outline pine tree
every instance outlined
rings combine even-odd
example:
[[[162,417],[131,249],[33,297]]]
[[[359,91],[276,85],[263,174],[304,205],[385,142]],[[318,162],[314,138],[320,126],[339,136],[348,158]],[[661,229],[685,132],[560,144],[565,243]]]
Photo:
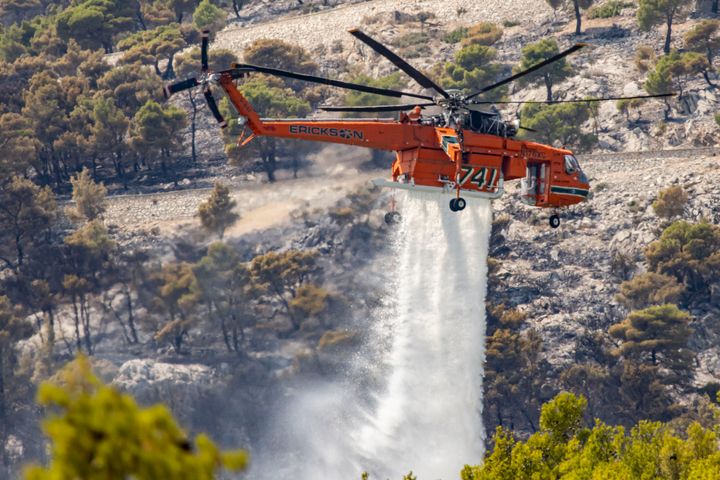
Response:
[[[645,253],[649,269],[655,272],[673,276],[687,288],[689,294],[698,295],[708,294],[710,285],[720,280],[720,226],[703,222],[695,224],[683,221],[677,221],[664,230],[659,239],[648,246]]]
[[[190,263],[169,263],[151,277],[151,297],[148,301],[150,309],[159,316],[155,338],[160,341],[167,340],[172,346],[176,353],[180,353],[186,339],[197,320],[196,309],[202,297],[200,285]]]
[[[202,292],[202,301],[206,305],[211,322],[218,324],[227,350],[242,354],[245,341],[245,329],[255,324],[256,320],[253,309],[256,293],[256,289],[252,282],[248,265],[240,261],[236,252],[226,244],[217,242],[210,245],[206,256],[201,259],[193,268]]]
[[[553,87],[568,77],[572,74],[572,69],[565,59],[561,59],[521,79],[520,82],[524,84],[545,84],[547,95],[547,101],[553,101]],[[520,63],[515,70],[520,71],[525,70],[547,59],[559,54],[559,48],[557,42],[554,38],[547,38],[534,43],[527,45],[523,48]]]
[[[198,5],[193,14],[193,24],[197,30],[203,31],[208,29],[212,35],[224,28],[227,15],[222,9],[214,5],[208,0],[202,0]]]
[[[12,399],[14,391],[18,389],[16,373],[17,368],[16,347],[15,343],[30,336],[33,332],[32,328],[19,314],[6,296],[0,296],[0,461],[5,464],[5,448],[7,437],[8,416],[12,414]]]
[[[678,309],[676,305],[666,304],[631,312],[625,320],[610,327],[609,332],[612,337],[622,340],[622,343],[618,349],[617,353],[628,358],[634,358],[642,361],[649,359],[652,365],[656,365],[660,362],[669,368],[680,369],[687,369],[691,352],[687,348],[687,343],[692,331],[689,327],[690,315]]]
[[[269,293],[280,302],[296,330],[300,329],[300,319],[296,314],[292,305],[302,291],[301,286],[308,284],[310,280],[321,271],[317,263],[317,253],[312,251],[288,250],[283,252],[271,252],[255,257],[250,264],[250,269],[254,283],[261,289]]]
[[[28,248],[41,239],[43,234],[53,225],[57,217],[55,197],[49,187],[41,188],[30,181],[21,177],[13,177],[9,183],[0,184],[0,259],[6,267],[16,270],[23,266]]]
[[[75,204],[74,208],[69,209],[70,217],[82,218],[86,221],[92,221],[102,217],[107,207],[106,200],[107,190],[104,185],[96,183],[93,180],[88,169],[84,168],[78,175],[71,177],[71,183],[73,188],[72,197]]]
[[[576,27],[575,34],[579,36],[582,32],[582,18],[581,9],[586,9],[590,7],[594,2],[594,0],[571,0],[576,20]],[[555,10],[559,7],[571,2],[569,0],[546,0],[549,5]]]
[[[672,34],[672,27],[675,20],[686,12],[693,2],[690,0],[639,0],[637,14],[637,20],[641,29],[647,31],[658,25],[666,24],[666,33],[664,47],[664,54],[669,54],[671,50]]]
[[[90,479],[122,479],[153,480],[163,478],[183,480],[212,480],[220,470],[243,471],[248,465],[248,454],[241,450],[221,452],[206,435],[200,435],[191,442],[184,431],[178,426],[168,409],[161,404],[142,409],[131,396],[101,383],[92,373],[87,359],[80,357],[60,371],[58,383],[44,383],[39,389],[38,402],[52,411],[43,425],[50,439],[51,459],[47,467],[33,466],[26,471],[25,480],[43,480],[79,478]]]
[[[673,276],[665,275],[652,272],[647,272],[636,276],[620,285],[620,290],[616,298],[619,302],[627,308],[632,310],[645,308],[654,305],[660,305],[670,303],[677,303],[685,289]]]
[[[237,202],[231,198],[229,188],[218,181],[214,186],[214,188],[207,200],[199,205],[198,212],[202,226],[209,232],[217,234],[220,239],[223,238],[225,230],[233,225],[239,219],[239,215],[232,210],[237,206]]]

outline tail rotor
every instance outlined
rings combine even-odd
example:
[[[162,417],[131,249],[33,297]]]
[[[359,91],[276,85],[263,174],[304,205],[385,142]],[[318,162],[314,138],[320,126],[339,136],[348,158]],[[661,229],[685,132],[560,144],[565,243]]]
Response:
[[[167,85],[165,85],[163,91],[165,98],[168,98],[174,94],[183,91],[193,89],[199,86],[203,86],[203,95],[213,116],[221,128],[225,128],[228,124],[222,115],[210,87],[211,83],[217,83],[219,76],[210,71],[208,51],[209,43],[209,31],[205,29],[202,33],[201,48],[201,74],[199,78],[194,77]]]

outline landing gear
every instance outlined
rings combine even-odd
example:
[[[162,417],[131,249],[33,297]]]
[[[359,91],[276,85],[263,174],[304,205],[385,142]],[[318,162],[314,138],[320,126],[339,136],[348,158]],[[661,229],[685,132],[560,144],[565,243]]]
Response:
[[[386,224],[390,225],[394,225],[399,223],[400,222],[402,218],[400,213],[396,211],[391,211],[386,213],[384,219]]]
[[[397,206],[396,200],[394,194],[390,198],[389,207],[389,211],[385,214],[384,218],[386,225],[394,225],[399,223],[402,218],[400,213],[396,210]]]
[[[461,197],[457,197],[459,198],[454,198],[450,200],[450,210],[454,212],[456,212],[464,210],[466,206],[466,200]]]
[[[561,222],[559,215],[555,214],[552,214],[549,219],[549,223],[551,228],[555,229],[559,227]]]

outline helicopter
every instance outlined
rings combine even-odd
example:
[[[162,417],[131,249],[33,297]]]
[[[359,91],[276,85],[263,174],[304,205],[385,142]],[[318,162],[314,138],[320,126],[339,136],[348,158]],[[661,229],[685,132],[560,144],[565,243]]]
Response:
[[[674,93],[640,96],[528,102],[489,102],[476,100],[479,96],[541,69],[589,45],[579,43],[545,60],[470,94],[455,90],[446,90],[375,39],[357,29],[348,32],[392,63],[432,95],[375,87],[255,65],[234,63],[229,69],[213,72],[208,67],[209,32],[203,32],[201,47],[201,75],[164,86],[165,98],[181,91],[201,87],[209,108],[221,128],[229,125],[218,108],[210,85],[217,85],[224,91],[238,114],[238,123],[251,133],[241,134],[237,145],[245,146],[257,136],[265,136],[342,144],[395,152],[390,178],[372,181],[376,186],[449,195],[449,209],[455,213],[464,210],[467,204],[465,197],[494,200],[503,196],[506,181],[520,180],[520,199],[524,204],[554,210],[548,221],[553,229],[560,226],[559,209],[586,201],[590,191],[589,180],[572,151],[517,138],[520,129],[532,130],[521,126],[518,121],[505,121],[495,107],[488,109],[487,104],[596,102],[625,99],[642,99],[674,96]],[[368,106],[320,106],[322,111],[350,113],[398,113],[398,119],[343,118],[335,120],[317,119],[262,119],[236,87],[235,81],[256,73],[303,81],[396,98],[412,98],[414,103]],[[395,223],[401,216],[392,210],[385,216],[388,223]],[[423,110],[431,107],[441,110],[439,114],[424,115]]]

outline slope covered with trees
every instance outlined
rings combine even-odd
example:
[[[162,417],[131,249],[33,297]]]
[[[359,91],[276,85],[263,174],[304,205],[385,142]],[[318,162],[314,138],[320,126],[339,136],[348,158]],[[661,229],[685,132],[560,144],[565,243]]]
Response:
[[[162,82],[197,74],[199,29],[209,28],[215,36],[225,23],[238,21],[254,2],[84,0],[68,2],[2,0],[0,4],[0,278],[0,444],[5,471],[16,473],[19,463],[45,456],[36,407],[31,407],[37,386],[80,351],[112,376],[129,361],[151,359],[172,365],[207,364],[222,373],[222,386],[210,383],[187,408],[234,419],[256,441],[270,407],[293,390],[293,379],[339,377],[367,328],[382,277],[371,265],[381,254],[390,230],[381,221],[386,202],[377,192],[358,191],[327,209],[294,211],[287,226],[237,237],[232,226],[253,214],[254,205],[235,201],[235,179],[222,178],[197,211],[196,227],[169,239],[155,232],[134,236],[108,219],[109,194],[144,186],[173,188],[191,171],[208,168],[208,135],[219,136],[197,91],[177,96],[168,104],[162,97]],[[499,427],[484,465],[464,469],[464,478],[518,478],[536,473],[540,478],[649,475],[686,478],[717,465],[715,405],[717,384],[698,374],[698,352],[708,350],[702,335],[712,335],[720,281],[720,235],[711,205],[697,205],[698,178],[648,184],[648,198],[613,187],[606,193],[618,206],[594,202],[567,221],[572,233],[589,232],[606,243],[637,226],[615,221],[607,228],[587,226],[615,207],[652,233],[636,252],[615,246],[605,259],[578,251],[571,260],[560,241],[537,229],[538,215],[516,206],[499,205],[495,226],[487,339],[484,417],[490,433]],[[679,101],[610,104],[599,108],[586,102],[505,109],[535,131],[527,137],[584,151],[615,146],[637,132],[664,140],[682,129],[686,143],[707,141],[685,125],[705,125],[697,105],[714,94],[718,20],[695,8],[694,2],[548,2],[558,10],[555,19],[539,19],[537,28],[486,22],[452,27],[430,11],[399,12],[390,18],[358,18],[363,27],[381,36],[449,88],[471,90],[550,56],[566,45],[584,38],[621,45],[626,59],[622,72],[648,93],[679,92]],[[236,50],[211,49],[211,69],[237,60],[394,88],[413,88],[406,79],[363,50],[343,44],[319,45],[316,52],[288,42],[265,39]],[[543,271],[554,254],[565,266],[538,284],[571,285],[578,279],[572,260],[595,267],[607,288],[601,299],[609,308],[588,313],[574,335],[558,329],[576,342],[572,365],[556,361],[565,339],[548,335],[547,320],[559,310],[574,315],[578,305],[540,285],[529,287],[519,282]],[[239,172],[259,172],[270,182],[301,174],[316,146],[262,138],[241,149],[236,142],[241,129],[226,102],[220,104],[230,122],[219,147]],[[257,75],[238,85],[262,116],[308,116],[322,102],[364,105],[388,101]],[[568,99],[617,92],[626,85],[588,76],[605,68],[579,56],[483,100]],[[95,383],[78,381],[133,419],[151,417],[173,427],[164,413],[155,417]],[[193,433],[207,428],[219,432],[223,448],[237,444],[219,419],[192,415],[175,405]],[[71,413],[77,394],[55,390],[41,398]],[[49,468],[63,468],[62,437],[53,437],[58,446]],[[219,465],[216,450],[199,460],[207,473]],[[336,2],[282,3],[297,9],[325,8]],[[80,397],[94,413],[98,397]],[[509,270],[518,255],[525,262],[522,270]],[[563,395],[541,407],[563,389],[579,396]],[[49,472],[38,468],[31,478],[46,478]],[[599,202],[604,187],[593,181]],[[639,28],[648,31],[638,49]],[[701,198],[711,198],[711,184]],[[620,23],[617,29],[599,21]]]

